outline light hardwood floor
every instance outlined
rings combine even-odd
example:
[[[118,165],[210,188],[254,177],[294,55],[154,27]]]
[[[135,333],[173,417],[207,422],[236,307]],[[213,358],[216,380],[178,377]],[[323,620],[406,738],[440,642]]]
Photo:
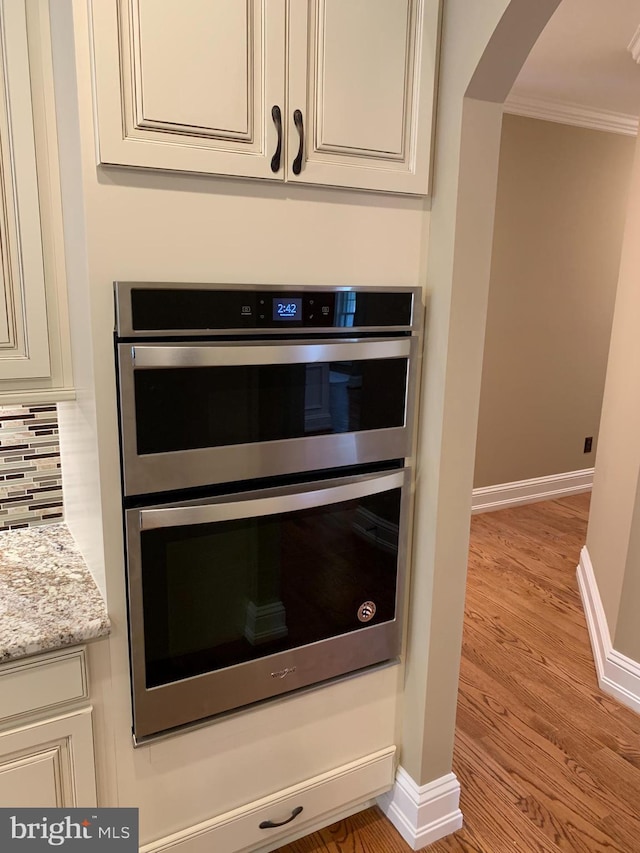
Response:
[[[454,770],[462,786],[461,805],[465,825],[459,832],[423,849],[431,853],[640,853],[640,717],[599,691],[575,575],[580,549],[585,540],[589,498],[588,494],[473,516],[454,761]],[[407,853],[410,849],[376,808],[371,809],[282,848],[278,853]]]

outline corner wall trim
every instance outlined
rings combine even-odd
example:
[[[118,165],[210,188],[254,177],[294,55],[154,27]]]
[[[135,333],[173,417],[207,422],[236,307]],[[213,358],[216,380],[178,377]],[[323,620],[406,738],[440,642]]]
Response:
[[[460,785],[455,775],[450,773],[423,786],[418,786],[405,770],[400,766],[396,773],[396,780],[392,790],[378,798],[378,804],[387,817],[413,850],[418,850],[427,845],[456,831],[462,827],[463,817],[459,807]]]
[[[585,545],[581,550],[580,560],[577,570],[577,580],[585,614],[600,688],[637,713],[640,713],[640,664],[613,649],[610,634],[588,550]]]
[[[581,470],[484,487],[474,489],[472,495],[472,513],[487,512],[544,500],[548,500],[588,491],[592,488],[594,468]]]

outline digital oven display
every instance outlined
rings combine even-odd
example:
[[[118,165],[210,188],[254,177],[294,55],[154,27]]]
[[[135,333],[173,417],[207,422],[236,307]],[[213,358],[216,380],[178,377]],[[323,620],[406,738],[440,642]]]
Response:
[[[300,321],[302,314],[302,297],[285,298],[275,297],[273,300],[273,308],[272,317],[274,321]]]

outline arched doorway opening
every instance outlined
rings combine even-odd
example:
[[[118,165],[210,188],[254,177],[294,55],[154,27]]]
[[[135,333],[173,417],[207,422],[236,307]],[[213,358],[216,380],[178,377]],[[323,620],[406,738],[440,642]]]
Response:
[[[401,763],[397,784],[385,811],[415,850],[457,828],[461,819],[457,806],[458,782],[451,774],[468,548],[469,499],[471,492],[495,202],[502,105],[523,62],[560,0],[532,4],[526,0],[470,4],[465,0],[448,0],[444,8],[433,196],[426,261],[427,331],[423,373],[421,433],[419,437],[412,591],[410,609]]]

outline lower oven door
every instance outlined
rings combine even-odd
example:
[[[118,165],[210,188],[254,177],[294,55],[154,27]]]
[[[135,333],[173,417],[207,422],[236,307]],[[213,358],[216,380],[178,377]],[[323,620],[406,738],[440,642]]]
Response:
[[[165,506],[127,510],[128,572],[135,735],[138,739],[396,657],[400,649],[400,621],[404,572],[408,490],[408,469],[402,469]]]

